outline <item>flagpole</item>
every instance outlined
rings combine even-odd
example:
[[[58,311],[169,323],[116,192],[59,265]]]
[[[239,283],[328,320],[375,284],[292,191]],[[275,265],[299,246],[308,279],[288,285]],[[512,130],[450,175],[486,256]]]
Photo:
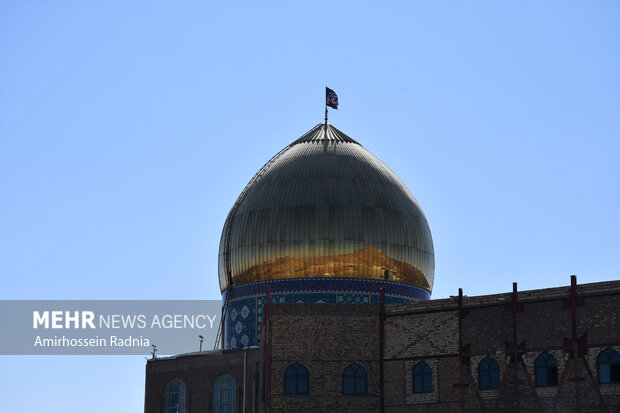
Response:
[[[327,130],[328,117],[327,98],[327,87],[326,89],[326,94],[325,113],[325,121],[324,126],[323,137],[325,140],[326,136]]]
[[[326,139],[327,127],[328,116],[328,112],[327,105],[325,107],[325,121],[323,131],[323,138]]]

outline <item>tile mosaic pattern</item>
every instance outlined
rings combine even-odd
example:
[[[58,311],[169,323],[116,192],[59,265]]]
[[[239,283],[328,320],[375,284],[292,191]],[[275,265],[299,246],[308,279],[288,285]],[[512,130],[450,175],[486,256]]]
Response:
[[[422,288],[404,284],[386,281],[356,279],[336,278],[302,278],[304,279],[282,280],[266,281],[249,284],[223,291],[222,297],[224,301],[227,294],[232,294],[231,299],[236,299],[251,296],[265,295],[268,285],[272,294],[291,292],[335,292],[339,291],[348,292],[374,293],[379,294],[381,289],[385,289],[386,295],[395,296],[399,296],[403,298],[417,300],[426,300],[430,299],[430,292]]]

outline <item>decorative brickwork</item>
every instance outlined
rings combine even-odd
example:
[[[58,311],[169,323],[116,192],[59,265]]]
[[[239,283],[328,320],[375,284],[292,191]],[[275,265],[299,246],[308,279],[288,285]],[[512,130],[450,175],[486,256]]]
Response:
[[[458,313],[454,311],[440,311],[429,313],[421,313],[390,317],[386,319],[385,333],[386,337],[385,346],[385,358],[418,357],[452,354],[458,351]]]
[[[612,344],[612,348],[620,348],[620,281],[587,285],[540,290],[476,297],[464,297],[460,312],[457,298],[388,306],[386,317],[386,364],[400,364],[404,372],[392,367],[389,372],[399,372],[392,377],[386,373],[385,382],[392,398],[386,405],[386,412],[415,411],[528,412],[532,411],[615,412],[620,400],[620,384],[599,384],[596,367],[596,357],[601,350]],[[438,395],[413,395],[410,384],[411,367],[420,359],[432,360],[436,356],[439,363],[436,369]],[[557,358],[558,384],[550,387],[536,387],[535,359],[545,350]],[[498,361],[500,370],[500,389],[483,391],[478,388],[478,365],[486,355],[491,355]],[[428,410],[410,405],[417,399],[429,403]],[[395,382],[404,379],[409,388],[399,391]],[[444,341],[440,351],[435,344]],[[462,348],[458,349],[459,335]]]

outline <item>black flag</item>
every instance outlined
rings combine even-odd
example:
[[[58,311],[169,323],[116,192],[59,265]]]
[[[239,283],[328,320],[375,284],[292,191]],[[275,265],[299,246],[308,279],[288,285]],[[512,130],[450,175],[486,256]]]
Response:
[[[334,109],[338,109],[338,97],[336,93],[331,89],[326,87],[326,106],[328,106]]]

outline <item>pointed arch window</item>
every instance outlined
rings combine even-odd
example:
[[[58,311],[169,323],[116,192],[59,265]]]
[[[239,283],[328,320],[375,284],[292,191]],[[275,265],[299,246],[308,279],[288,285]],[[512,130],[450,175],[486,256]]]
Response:
[[[284,378],[284,393],[292,395],[297,394],[301,395],[309,393],[309,377],[308,370],[303,365],[296,363],[286,367]]]
[[[231,375],[222,375],[214,382],[213,389],[213,395],[212,399],[213,409],[213,413],[234,413],[236,405],[236,381]]]
[[[544,352],[536,358],[535,363],[536,386],[539,387],[556,386],[558,383],[558,370],[556,358],[551,354],[547,352]]]
[[[165,389],[164,400],[164,413],[185,413],[185,409],[186,389],[185,383],[177,378],[175,378],[167,385]]]
[[[421,361],[414,367],[413,372],[413,393],[432,393],[432,370],[430,366],[425,361]]]
[[[620,383],[620,354],[619,352],[609,347],[600,352],[597,358],[598,381],[602,384],[609,383]]]
[[[479,367],[479,389],[484,390],[499,389],[500,385],[500,377],[499,364],[496,359],[490,356],[487,356],[480,362]]]
[[[363,395],[367,394],[367,373],[363,366],[356,363],[352,363],[344,369],[342,376],[342,395]]]

